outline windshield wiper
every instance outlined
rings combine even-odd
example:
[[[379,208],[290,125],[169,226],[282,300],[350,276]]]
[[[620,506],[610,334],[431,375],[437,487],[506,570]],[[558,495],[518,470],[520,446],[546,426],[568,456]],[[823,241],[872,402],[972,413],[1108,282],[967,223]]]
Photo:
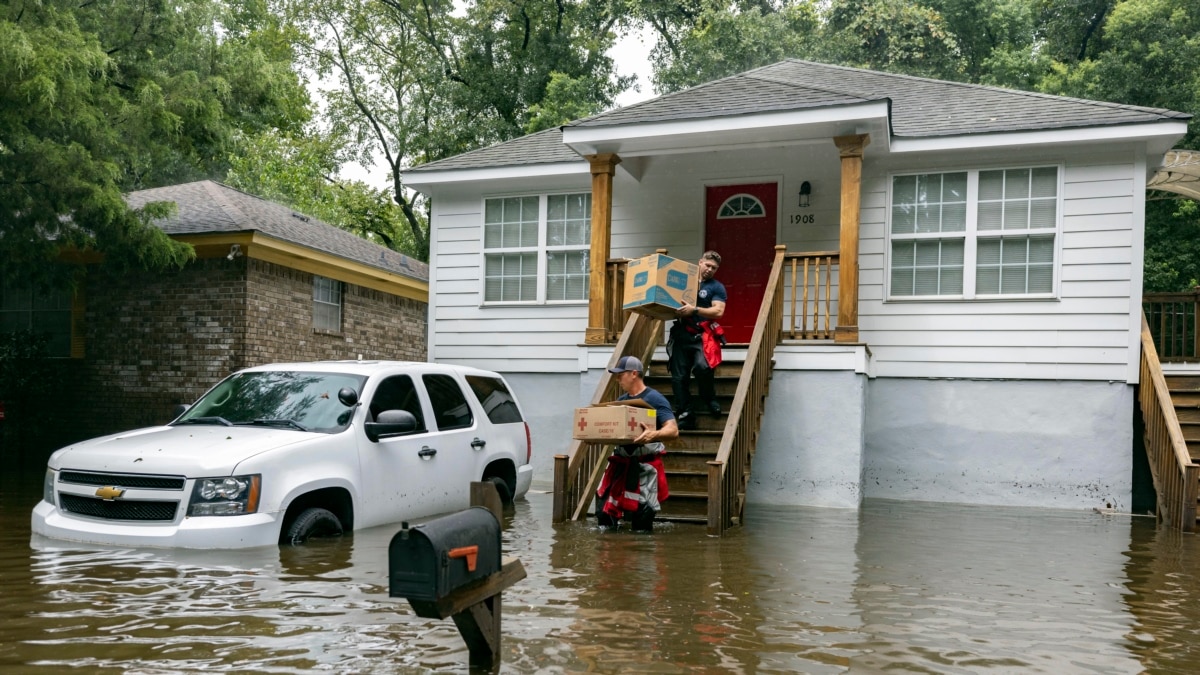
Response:
[[[202,416],[198,417],[190,418],[175,422],[174,425],[193,424],[219,424],[223,426],[234,426],[232,422],[220,416]]]
[[[285,427],[307,432],[308,428],[292,419],[278,419],[260,418],[248,423],[238,423],[244,424],[268,426]]]

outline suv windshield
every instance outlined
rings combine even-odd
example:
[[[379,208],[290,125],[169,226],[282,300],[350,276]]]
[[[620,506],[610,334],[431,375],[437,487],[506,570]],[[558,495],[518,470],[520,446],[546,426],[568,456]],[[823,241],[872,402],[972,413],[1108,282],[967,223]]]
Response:
[[[291,371],[239,372],[222,381],[206,394],[172,424],[255,425],[333,434],[346,428],[352,418],[354,407],[348,407],[339,400],[338,391],[345,386],[361,393],[366,376],[337,373]]]

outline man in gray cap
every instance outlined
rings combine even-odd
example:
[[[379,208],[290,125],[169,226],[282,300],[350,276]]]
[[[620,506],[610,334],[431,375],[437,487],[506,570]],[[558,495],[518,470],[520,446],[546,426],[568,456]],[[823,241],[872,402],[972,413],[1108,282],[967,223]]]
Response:
[[[641,399],[654,409],[656,422],[654,430],[643,424],[641,434],[628,444],[617,446],[611,456],[598,492],[597,521],[603,527],[617,527],[623,515],[630,521],[635,531],[651,531],[654,518],[668,494],[665,471],[661,459],[666,453],[663,442],[677,438],[679,431],[671,405],[664,396],[644,383],[644,367],[639,358],[624,355],[608,372],[616,375],[623,393],[617,400]]]

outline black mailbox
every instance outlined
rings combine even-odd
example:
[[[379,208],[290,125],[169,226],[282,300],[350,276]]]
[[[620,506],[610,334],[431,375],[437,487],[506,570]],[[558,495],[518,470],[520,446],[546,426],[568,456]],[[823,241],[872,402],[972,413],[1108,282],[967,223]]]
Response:
[[[439,601],[453,591],[501,570],[501,538],[499,521],[488,508],[472,507],[463,511],[435,519],[410,528],[405,523],[403,529],[392,537],[389,547],[389,596],[421,601]]]

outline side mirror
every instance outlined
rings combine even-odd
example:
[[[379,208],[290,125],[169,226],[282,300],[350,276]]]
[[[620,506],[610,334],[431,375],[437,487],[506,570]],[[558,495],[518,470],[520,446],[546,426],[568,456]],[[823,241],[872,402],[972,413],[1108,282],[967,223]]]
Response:
[[[358,401],[358,393],[353,389],[348,387],[344,387],[338,390],[338,400],[344,405],[348,407],[355,405]]]
[[[183,413],[190,409],[191,405],[189,404],[177,404],[174,408],[172,414],[172,420],[178,419]]]
[[[417,429],[418,425],[417,419],[412,413],[402,410],[387,410],[379,413],[375,422],[365,423],[365,431],[367,436],[372,442],[376,442],[383,438],[393,437],[409,433]]]

